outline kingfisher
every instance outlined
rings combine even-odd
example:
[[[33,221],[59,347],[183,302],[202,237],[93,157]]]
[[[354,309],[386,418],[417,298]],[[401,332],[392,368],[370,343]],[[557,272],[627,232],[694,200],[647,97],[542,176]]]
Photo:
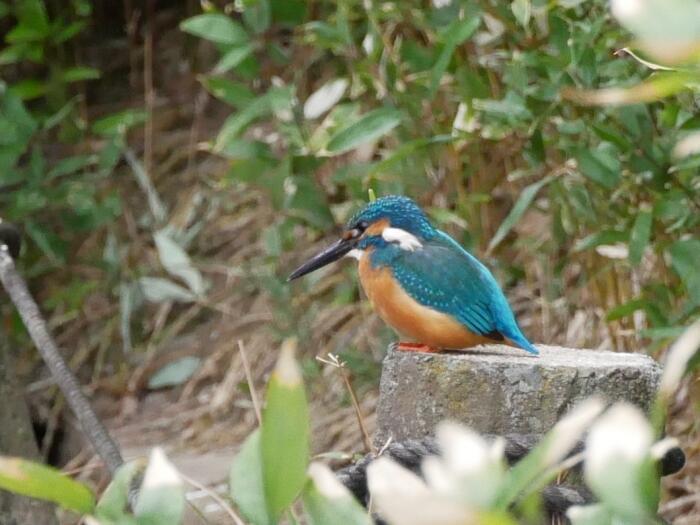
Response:
[[[350,219],[338,240],[303,264],[290,275],[289,282],[345,257],[358,259],[359,276],[363,289],[380,317],[398,333],[400,338],[397,348],[404,351],[435,352],[446,350],[458,350],[489,343],[503,343],[520,348],[534,355],[540,353],[523,334],[501,288],[488,268],[447,234],[433,226],[422,209],[409,197],[392,195],[379,198],[367,204]]]

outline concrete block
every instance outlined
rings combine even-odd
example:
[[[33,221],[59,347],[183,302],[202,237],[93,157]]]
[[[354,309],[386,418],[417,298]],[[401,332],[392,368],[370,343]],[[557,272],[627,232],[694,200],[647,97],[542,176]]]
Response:
[[[505,345],[488,345],[466,351],[434,354],[399,351],[392,344],[384,361],[381,381],[376,442],[382,445],[390,435],[395,441],[432,435],[437,423],[445,419],[459,421],[482,433],[501,434],[543,434],[580,401],[597,394],[610,401],[628,401],[648,411],[657,391],[661,370],[653,359],[645,355],[538,345],[540,356],[535,357]]]

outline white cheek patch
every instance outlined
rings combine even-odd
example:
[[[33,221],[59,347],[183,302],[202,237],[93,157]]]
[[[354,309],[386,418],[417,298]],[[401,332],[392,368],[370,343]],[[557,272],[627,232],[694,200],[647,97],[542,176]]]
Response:
[[[355,248],[351,250],[345,255],[345,257],[354,258],[358,260],[358,262],[361,258],[363,254],[363,250],[362,250]]]
[[[416,236],[400,228],[387,227],[383,230],[382,235],[383,239],[387,242],[394,242],[398,243],[400,248],[404,250],[411,251],[422,248],[422,245]]]

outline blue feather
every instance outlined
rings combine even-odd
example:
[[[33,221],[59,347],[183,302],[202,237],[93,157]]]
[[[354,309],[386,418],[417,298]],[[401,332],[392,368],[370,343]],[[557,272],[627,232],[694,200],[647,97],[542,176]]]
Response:
[[[522,333],[499,285],[489,270],[448,235],[440,230],[432,229],[429,235],[422,234],[423,248],[413,251],[408,251],[379,237],[365,238],[362,248],[373,246],[371,260],[373,267],[389,267],[404,290],[415,300],[421,304],[452,316],[474,333],[491,338],[499,334],[506,337],[528,352],[535,354],[540,353]]]
[[[362,250],[372,246],[371,259],[372,267],[389,267],[404,290],[415,300],[421,304],[452,316],[474,333],[488,337],[504,336],[532,354],[540,353],[523,334],[499,285],[489,270],[447,234],[433,227],[425,214],[413,200],[404,196],[386,196],[370,203],[352,217],[348,224],[348,229],[359,228],[361,224],[369,225],[386,218],[392,227],[402,229],[417,237],[423,245],[420,249],[413,251],[402,250],[397,244],[387,242],[379,235],[361,237],[357,247]]]

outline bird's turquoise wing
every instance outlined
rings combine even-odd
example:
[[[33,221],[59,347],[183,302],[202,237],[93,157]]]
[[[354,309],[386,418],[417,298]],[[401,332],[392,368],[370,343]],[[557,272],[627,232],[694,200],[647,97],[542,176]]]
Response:
[[[507,337],[526,350],[533,353],[538,353],[520,331],[509,305],[498,284],[488,269],[446,234],[439,231],[436,237],[424,243],[423,248],[413,251],[408,251],[397,248],[391,251],[391,261],[386,261],[404,290],[414,299],[423,305],[450,315],[458,320],[474,333],[496,339]]]

